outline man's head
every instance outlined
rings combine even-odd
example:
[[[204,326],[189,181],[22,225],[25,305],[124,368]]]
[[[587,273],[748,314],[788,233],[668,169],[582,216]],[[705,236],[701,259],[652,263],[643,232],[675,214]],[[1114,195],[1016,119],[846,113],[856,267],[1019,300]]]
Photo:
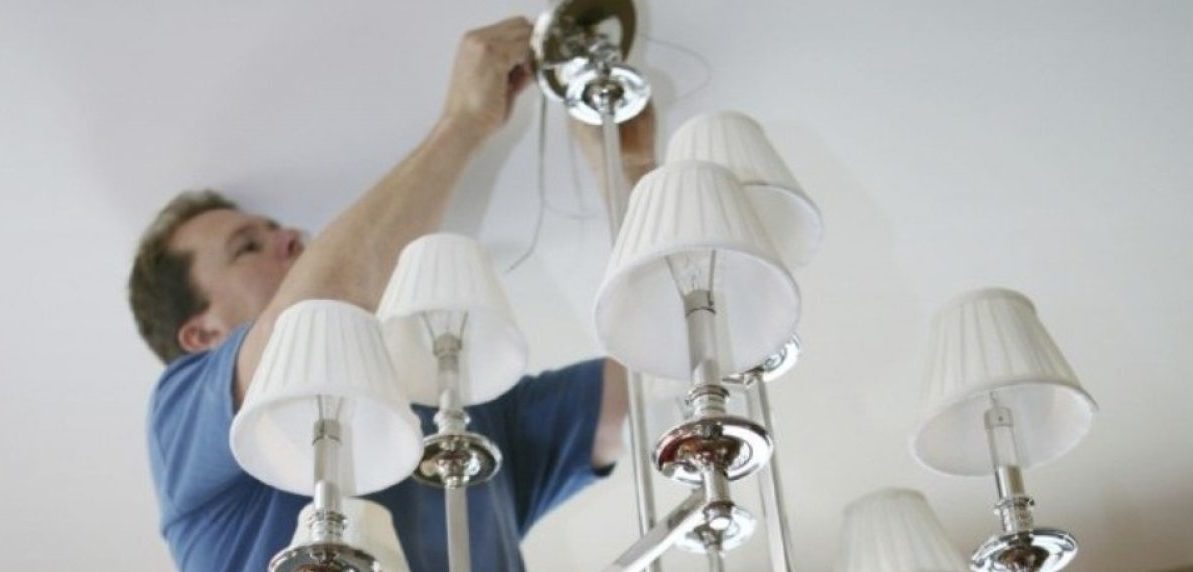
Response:
[[[165,206],[150,225],[140,241],[129,280],[130,304],[140,333],[155,354],[167,364],[182,355],[208,349],[217,345],[237,326],[255,318],[271,300],[286,273],[303,248],[299,231],[281,227],[271,220],[240,211],[234,203],[212,191],[182,193]]]

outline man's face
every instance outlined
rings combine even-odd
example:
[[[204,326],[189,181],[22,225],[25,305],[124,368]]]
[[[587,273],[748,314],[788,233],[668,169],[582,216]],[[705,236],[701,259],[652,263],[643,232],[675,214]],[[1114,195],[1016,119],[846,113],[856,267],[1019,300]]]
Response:
[[[231,329],[258,316],[272,298],[290,267],[303,250],[300,231],[283,227],[269,219],[231,209],[216,209],[199,214],[179,227],[171,238],[170,247],[172,251],[192,253],[191,279],[211,304],[200,317],[203,326],[216,338],[200,345],[209,347],[219,342]],[[184,342],[184,349],[192,351]]]

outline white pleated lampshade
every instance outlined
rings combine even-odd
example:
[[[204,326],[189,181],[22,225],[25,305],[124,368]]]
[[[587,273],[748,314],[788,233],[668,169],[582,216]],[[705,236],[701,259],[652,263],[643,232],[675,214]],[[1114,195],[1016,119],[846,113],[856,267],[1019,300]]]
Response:
[[[696,116],[681,125],[671,137],[666,154],[666,162],[696,159],[716,163],[729,169],[740,181],[782,260],[791,270],[809,263],[820,246],[823,230],[821,214],[767,138],[761,126],[751,118],[741,113],[723,111]]]
[[[634,370],[672,379],[691,379],[685,318],[681,296],[668,267],[667,256],[716,251],[715,284],[721,365],[724,373],[748,370],[782,347],[794,334],[800,311],[800,295],[792,276],[785,270],[736,180],[729,171],[714,164],[698,161],[685,161],[666,164],[643,177],[636,186],[597,297],[595,312],[597,336],[607,353]]]
[[[343,498],[341,512],[347,520],[343,536],[343,543],[368,552],[380,564],[382,572],[409,572],[410,568],[402,550],[393,522],[391,513],[383,506],[375,502],[356,498]],[[315,511],[313,503],[305,506],[300,512],[295,533],[292,539],[291,546],[307,545],[313,541],[308,523]]]
[[[436,335],[449,331],[458,334],[463,313],[467,313],[460,357],[460,397],[465,406],[494,399],[515,385],[525,370],[528,356],[527,343],[515,320],[503,287],[484,248],[472,238],[446,233],[425,235],[412,242],[403,250],[378,308],[386,343],[397,367],[399,383],[414,402],[430,406],[438,405],[440,389],[437,382],[437,361],[432,350],[432,341],[424,317],[426,313],[451,313],[452,328],[442,328],[431,319]]]
[[[984,421],[984,412],[992,406],[992,396],[1012,413],[1020,463],[1023,468],[1051,460],[1070,450],[1088,432],[1097,405],[1084,390],[1063,355],[1038,318],[1034,306],[1024,295],[1011,290],[992,288],[965,293],[945,306],[935,317],[927,375],[924,386],[922,421],[912,437],[912,452],[924,465],[948,474],[977,475],[993,473]]]
[[[967,572],[969,568],[956,547],[950,543],[943,527],[921,493],[907,489],[883,489],[857,499],[846,508],[835,572]]]
[[[340,486],[346,495],[365,494],[391,486],[412,473],[422,452],[420,423],[396,385],[394,371],[386,351],[376,317],[352,304],[330,300],[307,300],[294,305],[280,313],[240,410],[231,426],[230,443],[235,459],[251,475],[270,486],[296,494],[312,495],[314,470],[313,427],[320,418],[320,396],[327,419],[338,409],[343,438],[341,457],[344,478]]]

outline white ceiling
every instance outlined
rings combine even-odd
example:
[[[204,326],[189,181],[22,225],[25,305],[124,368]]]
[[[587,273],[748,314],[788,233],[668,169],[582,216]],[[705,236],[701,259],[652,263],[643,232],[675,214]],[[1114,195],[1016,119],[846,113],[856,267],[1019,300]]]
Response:
[[[799,571],[830,570],[843,505],[881,485],[911,486],[925,491],[959,547],[969,550],[994,529],[990,482],[933,475],[910,459],[904,443],[912,426],[929,317],[936,306],[961,289],[997,283],[1026,292],[1102,409],[1088,438],[1066,458],[1027,473],[1041,522],[1071,530],[1083,544],[1074,571],[1155,570],[1193,563],[1193,418],[1188,413],[1193,391],[1193,153],[1193,2],[953,2],[941,0],[892,3],[683,0],[642,5],[644,33],[636,57],[655,85],[666,130],[696,112],[732,107],[759,118],[824,213],[828,235],[819,256],[803,273],[805,357],[794,374],[772,386]],[[0,347],[4,518],[0,530],[6,563],[14,568],[163,570],[170,562],[159,538],[143,443],[144,404],[159,368],[137,338],[124,302],[124,282],[135,239],[151,214],[178,189],[210,186],[225,190],[246,204],[315,230],[415,144],[437,114],[456,38],[465,29],[514,13],[534,16],[543,5],[538,1],[367,2],[113,2],[6,0],[0,22],[0,239],[6,271],[0,289],[5,322]],[[573,179],[560,111],[552,107],[549,127],[548,210],[538,250],[507,281],[540,368],[593,353],[587,315],[607,243],[589,176]],[[533,98],[526,97],[508,129],[461,184],[448,227],[481,236],[504,265],[528,242],[535,212]],[[628,463],[538,526],[524,547],[532,570],[599,570],[635,537]],[[766,552],[759,540],[730,556],[731,570],[762,570]]]

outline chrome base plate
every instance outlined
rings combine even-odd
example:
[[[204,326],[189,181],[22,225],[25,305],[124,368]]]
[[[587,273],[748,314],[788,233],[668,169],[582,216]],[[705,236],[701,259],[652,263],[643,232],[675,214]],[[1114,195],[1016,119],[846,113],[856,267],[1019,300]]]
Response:
[[[423,457],[412,476],[420,483],[441,488],[449,486],[469,486],[482,483],[490,479],[501,469],[502,457],[499,448],[487,438],[475,433],[467,432],[456,434],[435,434],[424,438],[424,450]]]
[[[697,487],[704,481],[700,467],[712,465],[723,469],[731,482],[751,474],[768,462],[773,450],[773,439],[762,426],[746,418],[726,415],[685,422],[666,432],[657,443],[653,456],[655,466],[665,477]]]
[[[1053,572],[1064,569],[1077,553],[1078,546],[1074,537],[1065,531],[1047,528],[1036,528],[1029,531],[992,537],[977,550],[971,558],[971,568],[976,572]]]
[[[381,572],[381,566],[371,555],[364,551],[345,544],[337,543],[311,543],[285,549],[273,557],[268,566],[268,572]]]
[[[599,93],[604,89],[614,94],[612,115],[615,123],[621,123],[638,115],[648,104],[651,94],[650,87],[645,78],[636,70],[628,66],[617,64],[611,67],[607,78],[602,79],[602,75],[595,66],[585,65],[582,61],[577,71],[566,78],[567,84],[564,102],[570,114],[576,119],[591,125],[602,125],[603,119],[599,103],[600,99]]]
[[[556,6],[540,15],[535,24],[531,40],[537,82],[546,95],[564,103],[573,117],[589,124],[600,125],[602,121],[595,97],[602,88],[618,94],[613,112],[614,120],[619,123],[634,117],[646,106],[650,96],[650,88],[644,77],[631,67],[620,64],[613,65],[607,78],[603,80],[590,49],[595,38],[603,36],[624,61],[630,52],[634,39],[636,27],[636,11],[632,0],[564,0]]]
[[[705,554],[711,547],[715,546],[722,552],[730,551],[742,545],[751,538],[756,528],[756,519],[751,513],[743,508],[735,506],[732,511],[732,523],[725,531],[715,531],[705,523],[697,527],[676,542],[677,547],[691,553]]]
[[[781,377],[790,371],[798,361],[801,347],[799,337],[793,336],[779,351],[769,357],[757,366],[746,371],[725,377],[722,381],[727,384],[747,386],[759,379],[765,382],[770,382]]]

